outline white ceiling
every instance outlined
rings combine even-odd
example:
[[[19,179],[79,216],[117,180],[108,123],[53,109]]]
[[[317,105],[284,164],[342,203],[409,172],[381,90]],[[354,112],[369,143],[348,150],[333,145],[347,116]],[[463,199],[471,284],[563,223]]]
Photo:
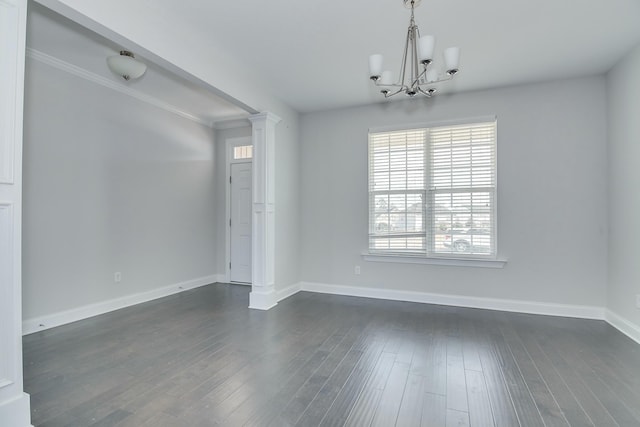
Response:
[[[106,60],[108,56],[117,55],[119,50],[126,48],[118,45],[57,14],[33,2],[29,6],[27,41],[27,46],[40,52],[81,68],[99,76],[109,79],[147,97],[155,98],[159,102],[208,124],[229,120],[235,120],[249,115],[245,110],[220,97],[200,86],[177,76],[137,55],[135,56],[147,64],[148,68],[143,77],[137,80],[127,82],[107,69]]]
[[[173,33],[188,32],[190,36],[221,45],[242,64],[256,70],[261,83],[298,111],[305,112],[384,101],[368,79],[367,60],[371,53],[382,53],[385,57],[385,68],[398,72],[409,16],[401,0],[323,1],[280,0],[258,1],[216,0],[110,0],[111,6],[124,10],[144,11],[149,20]],[[604,73],[640,41],[640,0],[424,0],[416,10],[416,19],[422,34],[434,34],[437,39],[436,51],[439,56],[443,48],[454,45],[461,47],[461,71],[455,80],[440,87],[440,92],[459,92]],[[87,57],[103,66],[105,56],[119,47],[105,45],[101,51],[90,52],[88,45],[74,45],[78,56]],[[31,40],[44,48],[51,44],[36,35],[32,34]],[[139,86],[147,84],[146,77]],[[193,53],[206,56],[207,52]]]

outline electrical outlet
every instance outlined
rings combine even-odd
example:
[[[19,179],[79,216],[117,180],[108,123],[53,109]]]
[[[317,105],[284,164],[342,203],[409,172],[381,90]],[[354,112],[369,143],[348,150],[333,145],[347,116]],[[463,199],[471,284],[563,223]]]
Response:
[[[359,265],[356,265],[354,271],[355,269],[355,273],[356,275],[360,275],[361,271],[361,269]]]
[[[639,310],[640,308],[640,294],[637,294],[636,297],[636,306]]]
[[[121,272],[115,272],[114,275],[114,282],[116,283],[120,283],[122,280],[122,276]]]

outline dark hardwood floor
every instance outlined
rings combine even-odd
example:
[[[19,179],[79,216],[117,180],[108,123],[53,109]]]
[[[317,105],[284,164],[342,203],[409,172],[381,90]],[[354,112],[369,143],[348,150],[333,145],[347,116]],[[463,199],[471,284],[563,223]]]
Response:
[[[640,346],[603,322],[305,293],[296,294],[268,312],[248,310],[248,287],[216,284],[24,337],[25,389],[31,396],[34,426],[381,426],[621,426],[640,426]]]

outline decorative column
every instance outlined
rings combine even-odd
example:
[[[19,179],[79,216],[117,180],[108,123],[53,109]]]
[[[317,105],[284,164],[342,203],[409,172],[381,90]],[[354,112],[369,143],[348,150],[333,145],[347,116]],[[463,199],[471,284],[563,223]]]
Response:
[[[282,119],[271,113],[267,112],[253,115],[249,119],[252,124],[253,159],[252,168],[253,189],[252,200],[252,287],[250,298],[249,308],[267,310],[277,305],[277,297],[274,289],[275,255],[275,127]]]
[[[27,0],[0,0],[0,53],[0,94],[0,176],[0,425],[10,427],[25,427],[30,425],[30,397],[23,392],[21,256],[22,178],[22,145],[25,45]]]

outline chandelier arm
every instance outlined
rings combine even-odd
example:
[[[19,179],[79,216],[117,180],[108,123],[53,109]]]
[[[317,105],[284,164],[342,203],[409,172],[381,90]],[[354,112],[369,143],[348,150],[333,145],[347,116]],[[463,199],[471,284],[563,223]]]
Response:
[[[403,56],[401,64],[400,80],[399,83],[401,86],[405,86],[406,68],[406,64],[409,47],[410,36],[411,32],[411,28],[410,26],[407,32],[407,37],[405,43],[405,47]]]
[[[384,98],[389,98],[402,92],[405,90],[405,86],[403,85],[396,91],[392,93],[386,92],[385,94],[383,91],[383,95],[386,97]],[[399,85],[393,85],[397,87]]]
[[[398,83],[386,84],[381,84],[379,79],[378,81],[374,81],[373,84],[377,87],[383,88],[388,87],[392,87],[403,88],[406,86]]]
[[[428,97],[432,97],[435,92],[435,90],[433,90],[433,92],[426,91],[424,90],[420,87],[418,87],[418,91]]]
[[[448,81],[453,80],[454,76],[453,75],[445,74],[445,77],[439,78],[437,80],[431,81],[424,81],[420,83],[419,82],[419,86],[429,86]],[[424,76],[426,74],[426,70],[421,73],[420,77]]]
[[[410,30],[411,31],[412,59],[411,57],[412,75],[412,81],[411,88],[416,89],[419,85],[419,75],[420,77],[419,69],[419,65],[417,49],[417,26],[416,26],[412,15],[412,26]]]
[[[425,83],[430,85],[443,82],[449,81],[453,79],[453,76],[451,75],[447,75],[447,77],[440,78],[437,80],[431,82]]]
[[[418,52],[418,42],[420,38],[420,32],[418,26],[414,25],[415,29],[414,36],[414,56],[416,65],[415,69],[416,73],[416,80],[418,87],[422,83],[420,82],[422,78],[426,76],[427,68],[428,64],[424,64],[422,72],[419,72],[419,70],[421,63],[419,59]]]
[[[423,71],[419,74],[417,76],[415,82],[414,80],[414,85],[416,82],[418,87],[419,86],[424,84],[428,84],[431,83],[426,81],[427,66],[425,64]]]
[[[414,12],[415,6],[415,1],[411,0],[411,13],[410,18],[405,45],[401,68],[401,75],[400,86],[407,90],[413,87],[413,83],[410,87],[406,85],[406,72],[407,62],[409,55],[410,44],[415,56],[415,37],[414,30],[417,26],[415,24]],[[412,79],[415,75],[412,64],[410,72],[412,73]],[[414,58],[412,56],[412,61],[413,63]]]

